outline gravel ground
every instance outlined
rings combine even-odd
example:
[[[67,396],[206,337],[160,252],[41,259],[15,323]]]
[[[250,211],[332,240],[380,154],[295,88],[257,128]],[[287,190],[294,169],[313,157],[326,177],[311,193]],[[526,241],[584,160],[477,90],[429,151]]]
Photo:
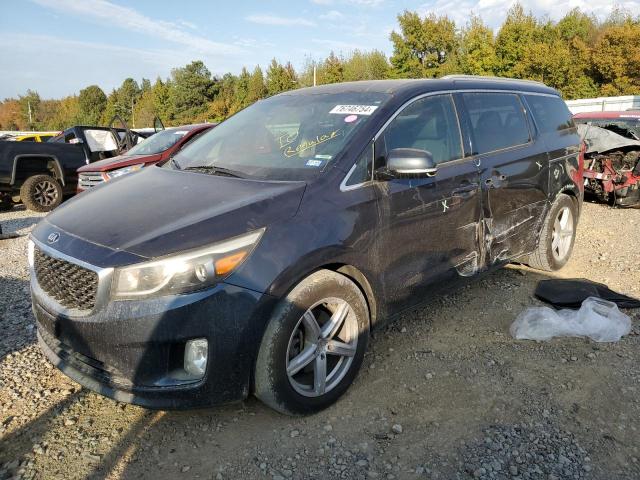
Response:
[[[506,268],[452,294],[434,299],[425,307],[413,310],[374,336],[358,379],[342,400],[328,410],[308,418],[288,418],[271,411],[255,400],[208,410],[184,412],[154,412],[108,400],[78,386],[52,367],[34,344],[33,318],[29,307],[25,236],[0,242],[0,418],[0,478],[97,478],[300,479],[304,478],[385,479],[640,479],[640,313],[632,311],[633,332],[615,344],[597,344],[584,339],[555,339],[549,342],[513,341],[507,330],[522,308],[540,303],[531,296],[537,281],[550,276],[518,265]],[[630,295],[640,296],[640,210],[613,210],[604,205],[586,204],[572,261],[555,277],[588,277]],[[40,217],[23,209],[0,214],[4,230],[27,233]]]

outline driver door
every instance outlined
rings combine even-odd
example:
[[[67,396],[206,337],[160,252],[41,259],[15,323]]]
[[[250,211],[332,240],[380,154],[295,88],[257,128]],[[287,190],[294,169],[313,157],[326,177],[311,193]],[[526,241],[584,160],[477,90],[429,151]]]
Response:
[[[481,206],[478,168],[472,160],[463,158],[460,128],[452,96],[445,94],[423,97],[406,106],[375,140],[375,163],[377,171],[384,168],[386,157],[391,150],[398,148],[411,148],[429,151],[438,167],[436,175],[424,178],[396,178],[376,181],[381,229],[379,261],[383,263],[383,286],[391,314],[427,299],[435,287],[443,287],[461,278],[475,274],[480,264],[479,233]]]

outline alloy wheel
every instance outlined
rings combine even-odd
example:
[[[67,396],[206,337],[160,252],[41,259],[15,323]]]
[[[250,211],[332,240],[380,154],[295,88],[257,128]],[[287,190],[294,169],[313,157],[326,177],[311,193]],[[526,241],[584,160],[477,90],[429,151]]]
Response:
[[[552,240],[551,244],[552,248],[552,253],[556,260],[561,261],[565,259],[568,254],[571,247],[574,231],[573,215],[569,207],[563,207],[558,213],[554,222],[552,234]]]
[[[58,199],[58,192],[56,186],[51,181],[47,180],[43,180],[35,185],[33,197],[36,203],[44,207],[48,207],[54,204]]]
[[[305,312],[296,324],[288,343],[286,361],[286,370],[290,384],[299,394],[309,397],[321,396],[335,388],[349,371],[357,350],[358,336],[358,322],[352,307],[344,300],[336,298],[326,298],[316,303]]]

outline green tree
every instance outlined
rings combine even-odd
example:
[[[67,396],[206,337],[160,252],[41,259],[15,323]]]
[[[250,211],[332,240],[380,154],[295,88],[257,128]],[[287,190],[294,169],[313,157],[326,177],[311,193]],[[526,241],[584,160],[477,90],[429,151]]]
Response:
[[[398,15],[398,22],[400,26],[400,33],[393,31],[390,36],[393,46],[393,54],[391,60],[395,75],[399,77],[422,78],[439,76],[447,69],[445,64],[451,62],[451,58],[455,51],[457,43],[455,23],[447,17],[430,14],[422,19],[418,13],[405,10],[402,14]],[[439,52],[445,52],[444,60]]]
[[[328,57],[324,61],[321,66],[319,74],[319,83],[324,84],[338,83],[344,81],[344,66],[342,60],[338,57],[332,51]]]
[[[92,85],[84,89],[80,90],[78,98],[79,116],[79,123],[83,123],[89,125],[98,125],[102,117],[107,104],[107,97],[102,89],[96,85]]]
[[[151,83],[149,79],[143,78],[141,82],[140,87],[141,93],[151,90]]]
[[[182,124],[204,119],[207,109],[208,104],[214,97],[217,91],[217,85],[211,74],[202,61],[194,61],[184,67],[178,68],[172,70],[172,98],[175,109],[175,119]]]
[[[172,85],[171,82],[164,82],[158,77],[152,87],[154,113],[167,125],[171,125],[175,117],[175,107],[172,100],[171,89]]]
[[[141,94],[141,90],[137,82],[132,78],[126,78],[118,89],[114,89],[107,97],[107,102],[102,119],[103,124],[108,124],[117,115],[130,125],[130,127],[134,126],[135,120],[133,116],[135,105]]]
[[[298,85],[298,81],[296,73],[291,64],[282,65],[274,58],[268,68],[266,75],[266,86],[268,95],[273,95],[296,88]]]
[[[246,107],[249,103],[248,99],[249,91],[249,85],[251,76],[245,66],[240,73],[235,82],[235,86],[234,111],[237,111],[241,109]]]
[[[47,126],[48,129],[61,130],[61,131],[71,126],[78,124],[80,115],[79,97],[75,95],[64,97],[59,101],[52,118]]]
[[[479,16],[472,15],[468,23],[461,31],[459,57],[460,71],[465,74],[476,75],[495,75],[498,68],[498,60],[495,49],[495,41],[492,29],[485,25]]]
[[[535,39],[538,26],[536,19],[532,14],[526,14],[521,4],[516,3],[508,11],[507,16],[498,33],[496,39],[495,48],[499,63],[497,73],[500,75],[510,77],[520,77],[523,69],[518,67],[522,61],[529,46]]]
[[[264,98],[267,94],[267,89],[265,83],[265,79],[262,70],[260,66],[256,66],[250,77],[248,85],[248,93],[247,100],[249,105],[260,99]]]
[[[236,94],[236,85],[238,78],[230,73],[226,73],[219,82],[219,89],[214,99],[208,106],[206,117],[208,120],[221,121],[236,112],[237,104],[235,96]]]
[[[363,52],[356,50],[342,60],[343,74],[342,78],[345,81],[371,80],[388,78],[390,74],[390,66],[386,56],[382,52],[375,50],[368,52]]]
[[[588,15],[584,13],[577,7],[568,12],[562,19],[558,21],[556,28],[561,38],[566,42],[570,42],[577,38],[584,42],[589,42],[597,31],[597,19],[593,16]]]

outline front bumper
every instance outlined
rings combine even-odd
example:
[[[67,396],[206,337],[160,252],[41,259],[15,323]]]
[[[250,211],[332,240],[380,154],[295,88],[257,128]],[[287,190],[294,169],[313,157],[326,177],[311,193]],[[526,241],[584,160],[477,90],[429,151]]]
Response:
[[[51,362],[69,377],[91,390],[116,400],[156,409],[179,409],[203,407],[240,400],[248,395],[251,383],[251,373],[264,328],[276,301],[273,297],[246,289],[222,283],[207,291],[143,300],[109,302],[87,316],[72,316],[68,312],[62,313],[40,288],[32,275],[31,287],[33,308],[36,319],[40,346]],[[206,338],[209,343],[209,355],[205,376],[199,380],[189,379],[183,370],[184,344],[193,338]]]

